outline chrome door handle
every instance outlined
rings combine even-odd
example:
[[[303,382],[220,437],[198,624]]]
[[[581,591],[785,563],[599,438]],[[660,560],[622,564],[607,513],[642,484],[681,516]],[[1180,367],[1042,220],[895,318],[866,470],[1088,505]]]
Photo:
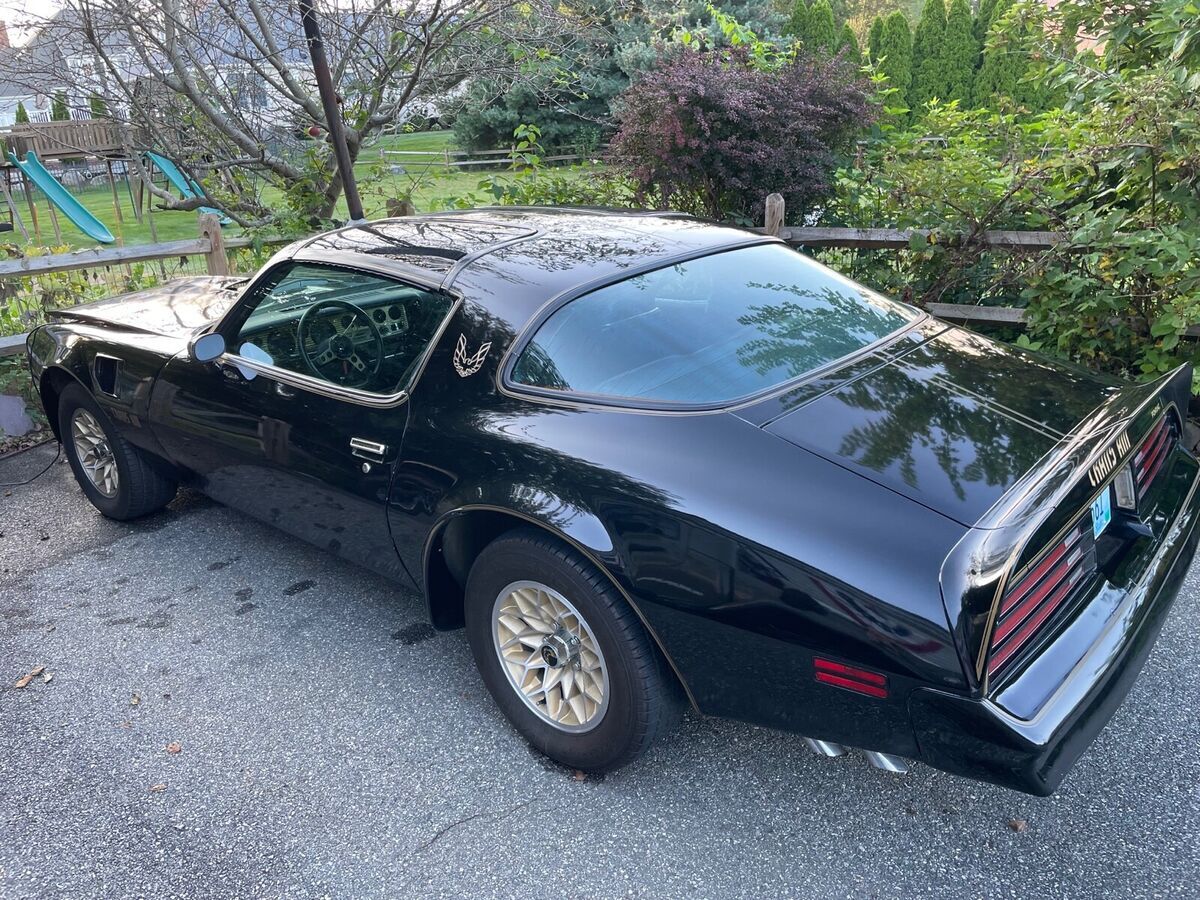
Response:
[[[362,438],[355,437],[350,439],[350,447],[354,456],[378,462],[384,461],[388,446],[382,443]]]

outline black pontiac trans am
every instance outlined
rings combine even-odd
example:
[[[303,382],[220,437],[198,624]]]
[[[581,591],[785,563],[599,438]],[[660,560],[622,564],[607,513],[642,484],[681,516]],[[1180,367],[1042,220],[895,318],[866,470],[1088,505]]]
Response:
[[[898,770],[906,758],[1035,794],[1050,794],[1121,702],[1148,654],[1196,550],[1198,463],[1182,441],[1192,373],[1185,367],[1151,384],[1120,384],[992,342],[862,288],[773,239],[680,216],[508,208],[406,218],[349,227],[289,245],[249,281],[203,277],[61,311],[27,341],[33,379],[83,492],[104,515],[125,520],[163,507],[183,483],[421,592],[437,629],[464,627],[483,680],[511,723],[538,749],[572,768],[606,770],[636,758],[684,707],[799,733],[821,754],[861,747],[875,765]]]

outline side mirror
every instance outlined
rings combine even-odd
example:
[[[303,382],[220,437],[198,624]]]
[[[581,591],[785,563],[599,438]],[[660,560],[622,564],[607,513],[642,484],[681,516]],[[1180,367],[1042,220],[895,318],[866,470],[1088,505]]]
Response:
[[[217,333],[208,333],[193,338],[188,345],[188,354],[193,361],[205,363],[214,361],[226,352],[226,344],[223,336]]]

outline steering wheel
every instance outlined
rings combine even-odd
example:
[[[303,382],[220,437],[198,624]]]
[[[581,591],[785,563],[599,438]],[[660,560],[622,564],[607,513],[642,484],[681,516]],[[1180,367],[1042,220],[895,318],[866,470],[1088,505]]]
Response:
[[[314,304],[303,313],[297,327],[297,340],[304,362],[314,375],[344,386],[359,387],[369,382],[379,371],[384,354],[382,334],[367,313],[350,302],[334,299],[327,299]],[[340,316],[327,320],[335,333],[321,342],[314,340],[317,349],[311,353],[307,346],[314,321],[331,310],[342,310],[352,314],[353,320],[345,326],[339,323]],[[372,354],[362,353],[353,333],[356,324],[354,320],[361,320],[368,328],[374,345]]]

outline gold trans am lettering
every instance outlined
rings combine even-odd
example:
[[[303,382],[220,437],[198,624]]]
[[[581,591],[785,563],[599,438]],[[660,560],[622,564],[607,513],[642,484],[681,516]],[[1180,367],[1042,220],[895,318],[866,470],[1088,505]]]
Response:
[[[460,334],[453,357],[453,364],[458,375],[465,378],[479,371],[491,347],[491,342],[484,343],[474,355],[468,356],[466,339],[464,334]]]
[[[1109,447],[1091,467],[1089,473],[1089,479],[1092,487],[1097,487],[1112,473],[1120,459],[1124,457],[1131,449],[1131,443],[1127,431],[1123,431],[1116,440],[1113,446]]]

